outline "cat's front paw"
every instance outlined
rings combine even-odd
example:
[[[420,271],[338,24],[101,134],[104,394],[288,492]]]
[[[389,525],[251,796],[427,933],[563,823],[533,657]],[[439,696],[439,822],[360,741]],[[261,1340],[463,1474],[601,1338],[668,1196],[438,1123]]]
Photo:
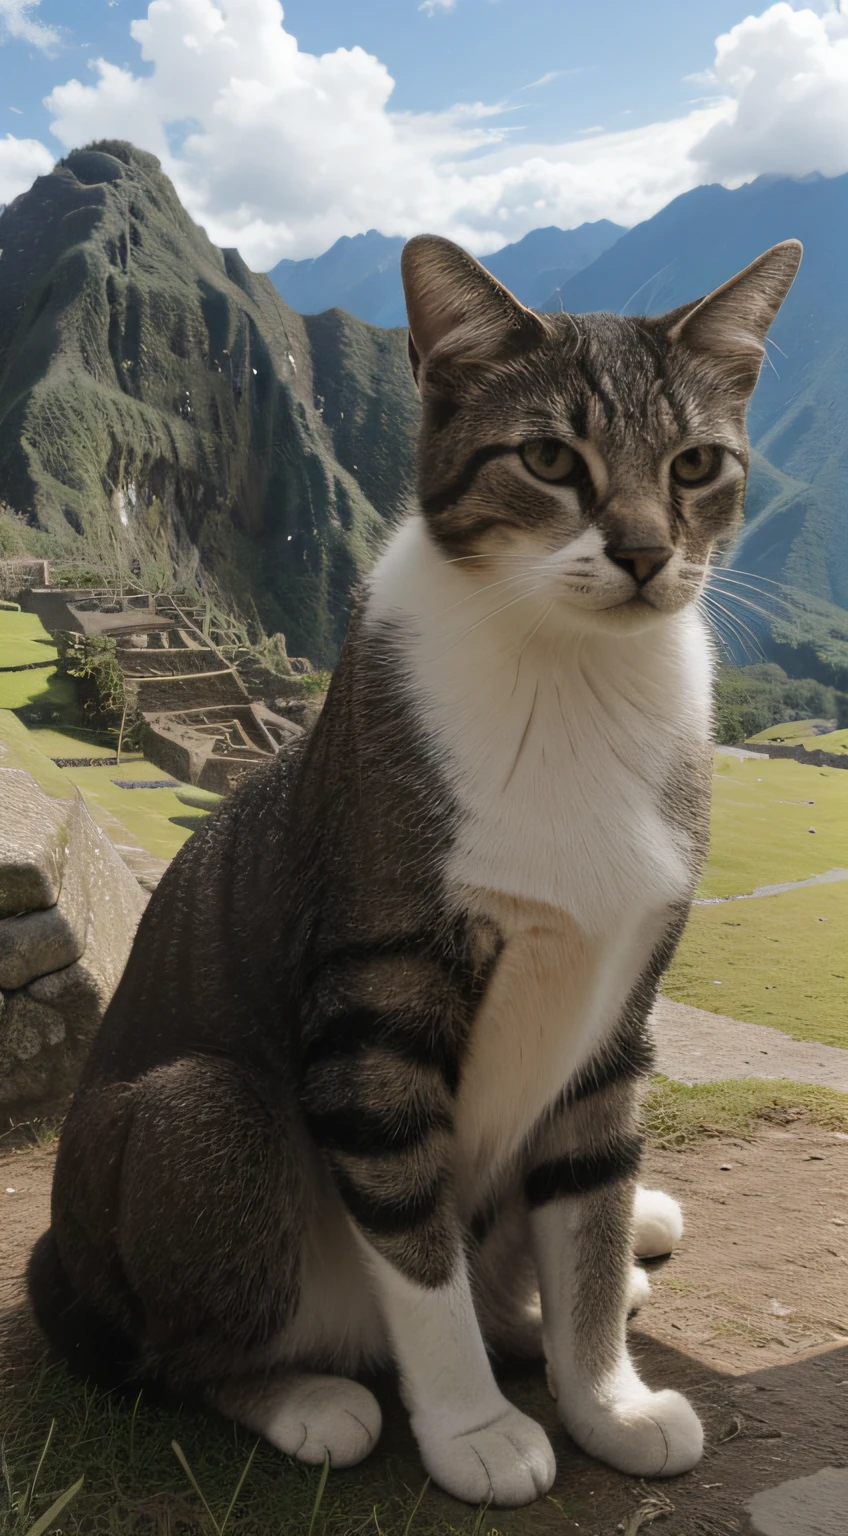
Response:
[[[571,1436],[587,1453],[626,1473],[640,1477],[660,1477],[673,1476],[692,1470],[703,1454],[703,1429],[693,1408],[681,1394],[672,1390],[653,1392],[644,1387],[637,1393],[570,1406],[571,1410],[564,1420]]]
[[[367,1456],[379,1439],[381,1428],[380,1408],[372,1393],[360,1384],[347,1378],[308,1374],[292,1374],[281,1382],[279,1391],[260,1412],[244,1419],[287,1455],[309,1464],[320,1464],[328,1453],[333,1469],[355,1466]]]
[[[634,1253],[639,1258],[654,1258],[668,1255],[680,1242],[683,1232],[683,1218],[680,1206],[672,1197],[661,1191],[648,1190],[640,1186],[636,1190],[634,1201]]]
[[[472,1504],[489,1503],[499,1507],[517,1507],[528,1504],[545,1494],[553,1483],[556,1471],[554,1455],[546,1434],[537,1423],[507,1403],[504,1411],[485,1424],[448,1434],[444,1426],[435,1423],[422,1428],[413,1423],[425,1468],[439,1486],[455,1497]]]

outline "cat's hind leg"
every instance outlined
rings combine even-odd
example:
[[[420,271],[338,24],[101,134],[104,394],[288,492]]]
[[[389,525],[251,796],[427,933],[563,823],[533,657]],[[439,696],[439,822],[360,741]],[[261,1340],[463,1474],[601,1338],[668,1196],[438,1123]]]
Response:
[[[283,1371],[224,1383],[207,1391],[207,1401],[222,1413],[260,1435],[285,1454],[309,1464],[321,1464],[328,1453],[333,1469],[356,1466],[373,1450],[379,1438],[382,1425],[380,1406],[373,1394],[359,1383],[341,1376]]]

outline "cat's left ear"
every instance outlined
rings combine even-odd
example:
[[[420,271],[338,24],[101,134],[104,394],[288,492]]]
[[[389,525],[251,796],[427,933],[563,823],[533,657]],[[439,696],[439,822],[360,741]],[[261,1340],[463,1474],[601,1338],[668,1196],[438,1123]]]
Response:
[[[442,237],[424,234],[408,241],[401,254],[401,269],[408,313],[410,359],[417,382],[422,367],[437,350],[441,358],[479,365],[504,359],[539,344],[546,334],[543,320],[522,304],[474,258],[456,244]]]
[[[793,282],[800,264],[803,248],[798,240],[788,240],[771,248],[734,277],[706,297],[666,318],[671,323],[667,334],[670,340],[726,364],[734,379],[748,391],[755,385],[764,353],[765,336]]]

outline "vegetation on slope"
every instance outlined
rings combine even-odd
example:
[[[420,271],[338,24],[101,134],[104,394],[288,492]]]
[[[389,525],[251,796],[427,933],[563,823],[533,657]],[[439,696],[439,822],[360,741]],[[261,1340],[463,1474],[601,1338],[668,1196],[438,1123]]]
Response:
[[[773,662],[740,667],[724,666],[719,670],[716,688],[716,718],[717,740],[723,744],[738,744],[771,727],[797,720],[836,719],[844,706],[842,696],[834,689],[814,679],[789,677],[782,667]]]
[[[80,564],[111,572],[135,570],[143,584],[162,587],[210,573],[268,633],[285,632],[289,651],[325,664],[335,658],[346,625],[351,589],[376,556],[386,521],[412,482],[416,399],[401,333],[385,333],[336,313],[311,328],[287,307],[266,278],[250,273],[236,251],[220,252],[189,219],[153,155],[110,141],[73,153],[7,208],[0,219],[4,282],[0,295],[0,498],[26,517],[28,529],[16,537],[35,553],[68,555],[69,533],[77,537]]]

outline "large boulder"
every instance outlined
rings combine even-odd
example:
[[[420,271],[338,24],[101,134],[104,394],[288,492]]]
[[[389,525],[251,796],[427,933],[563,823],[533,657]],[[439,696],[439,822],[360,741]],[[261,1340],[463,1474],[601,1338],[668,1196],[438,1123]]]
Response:
[[[61,1109],[72,1093],[87,1049],[122,972],[147,897],[110,842],[90,816],[79,793],[63,774],[32,748],[20,723],[3,712],[0,728],[0,1121]]]

